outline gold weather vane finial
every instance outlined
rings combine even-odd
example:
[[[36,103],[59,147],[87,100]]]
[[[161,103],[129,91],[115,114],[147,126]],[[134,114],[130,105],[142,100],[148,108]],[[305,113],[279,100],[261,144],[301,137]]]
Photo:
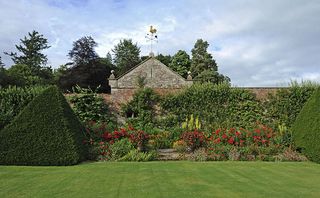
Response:
[[[155,34],[157,31],[157,29],[153,28],[153,26],[151,24],[149,32],[152,34]]]
[[[148,43],[150,40],[150,56],[154,56],[153,51],[153,41],[157,42],[158,40],[158,36],[156,35],[157,31],[157,29],[153,28],[153,26],[151,25],[149,30],[150,34],[149,32],[145,37],[147,40]]]

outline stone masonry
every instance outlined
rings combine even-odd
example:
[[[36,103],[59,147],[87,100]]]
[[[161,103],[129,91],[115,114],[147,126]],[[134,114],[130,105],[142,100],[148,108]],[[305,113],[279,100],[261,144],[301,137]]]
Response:
[[[170,89],[180,89],[186,86],[192,85],[192,80],[187,80],[178,74],[173,71],[165,65],[153,57],[150,58],[133,68],[129,71],[123,75],[117,78],[111,75],[109,79],[109,84],[111,87],[111,93],[117,89],[134,89],[138,87],[137,82],[139,78],[143,78],[145,83],[145,87],[155,88]]]
[[[142,78],[144,83],[144,87],[148,87],[152,88],[161,95],[169,93],[173,93],[178,91],[185,87],[191,86],[193,82],[191,76],[188,76],[188,80],[184,78],[153,57],[150,58],[133,68],[123,75],[117,78],[113,75],[113,72],[109,78],[109,84],[111,88],[110,102],[114,104],[117,108],[121,103],[125,103],[131,100],[133,95],[135,91],[138,87],[138,80]]]

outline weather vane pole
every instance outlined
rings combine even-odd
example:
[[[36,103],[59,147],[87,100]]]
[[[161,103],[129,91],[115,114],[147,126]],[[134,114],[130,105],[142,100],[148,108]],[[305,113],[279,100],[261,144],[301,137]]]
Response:
[[[150,26],[149,33],[147,33],[147,35],[145,37],[147,40],[148,43],[150,40],[150,56],[154,56],[153,51],[153,44],[154,40],[156,43],[158,40],[158,36],[156,35],[157,29],[153,28],[153,26]]]

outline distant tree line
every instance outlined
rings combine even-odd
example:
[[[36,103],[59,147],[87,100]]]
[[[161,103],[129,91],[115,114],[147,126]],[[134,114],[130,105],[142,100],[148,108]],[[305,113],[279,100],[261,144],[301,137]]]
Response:
[[[118,77],[150,57],[140,55],[140,47],[130,39],[122,39],[111,51],[107,53],[105,57],[99,57],[95,50],[98,45],[91,36],[85,36],[73,42],[72,48],[67,55],[72,62],[61,65],[56,69],[52,69],[52,67],[47,65],[48,60],[46,55],[43,54],[43,50],[50,48],[47,39],[37,31],[33,31],[21,39],[19,44],[15,45],[17,52],[4,52],[4,54],[10,56],[14,64],[6,70],[0,56],[0,86],[5,87],[12,85],[23,87],[26,86],[56,84],[65,91],[72,91],[72,87],[78,85],[81,87],[89,87],[94,89],[98,87],[100,92],[109,92],[110,88],[108,85],[107,78],[113,69]],[[180,50],[172,56],[160,54],[156,56],[157,59],[185,78],[186,78],[189,71],[196,81],[218,83],[231,81],[228,77],[218,73],[218,66],[212,55],[208,51],[209,43],[199,38],[191,51],[191,58],[185,50]]]

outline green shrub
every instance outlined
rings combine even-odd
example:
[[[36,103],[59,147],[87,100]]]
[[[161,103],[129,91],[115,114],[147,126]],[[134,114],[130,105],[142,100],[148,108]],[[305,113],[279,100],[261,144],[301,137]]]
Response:
[[[85,138],[85,129],[77,118],[62,94],[57,87],[50,87],[44,91],[27,105],[17,117],[15,117],[14,121],[0,131],[0,164],[25,165],[69,165],[76,164],[86,159],[87,152],[87,148],[82,142]]]
[[[149,142],[148,142],[152,149],[157,149],[170,148],[172,145],[173,141],[172,136],[174,134],[167,131],[162,131],[156,134],[153,134],[149,136]]]
[[[175,95],[170,95],[164,98],[161,105],[166,114],[172,115],[176,115],[178,118],[179,125],[192,115],[195,118],[199,117],[202,129],[206,129],[222,127],[243,127],[247,128],[252,125],[257,121],[263,121],[263,109],[258,100],[256,100],[254,95],[247,90],[235,88],[231,88],[228,84],[223,84],[215,85],[211,83],[207,83],[203,84],[196,84]]]
[[[294,142],[297,147],[301,149],[304,154],[313,161],[320,163],[320,143],[319,145],[320,139],[320,88],[318,88],[304,106],[298,116],[292,128],[293,132]]]
[[[174,142],[172,147],[178,152],[181,153],[187,152],[188,148],[188,147],[187,143],[183,140],[179,140]]]
[[[113,160],[117,160],[121,158],[131,151],[131,150],[135,148],[128,138],[124,138],[118,141],[115,141],[110,147],[111,155]]]
[[[155,160],[157,157],[157,152],[155,151],[145,152],[141,152],[137,149],[133,149],[128,153],[126,155],[119,159],[119,161],[134,161],[143,162]]]
[[[297,116],[306,102],[311,96],[319,85],[315,83],[309,82],[298,83],[293,81],[289,87],[290,88],[280,89],[275,94],[271,94],[268,96],[268,100],[264,103],[264,107],[271,124],[273,124],[272,128],[277,128],[282,125],[286,126],[289,130],[295,121]]]
[[[36,87],[24,88],[12,86],[10,86],[7,88],[0,89],[0,131],[5,126],[10,123],[13,119],[28,103],[32,101],[32,99],[41,93],[46,87]]]
[[[132,124],[135,124],[132,126],[145,130],[145,128],[153,124],[156,112],[155,106],[160,100],[160,96],[156,93],[155,93],[153,89],[149,88],[140,88],[134,93],[133,98],[130,102],[122,106],[122,110],[123,114],[127,117],[133,117]],[[135,122],[136,124],[133,123]]]
[[[89,89],[80,88],[78,85],[74,90],[77,94],[75,94],[70,97],[70,102],[72,103],[72,107],[76,115],[78,116],[81,121],[85,123],[90,121],[103,122],[110,122],[114,123],[114,118],[111,113],[110,113],[108,104],[105,103],[104,99],[97,94],[96,91]]]

